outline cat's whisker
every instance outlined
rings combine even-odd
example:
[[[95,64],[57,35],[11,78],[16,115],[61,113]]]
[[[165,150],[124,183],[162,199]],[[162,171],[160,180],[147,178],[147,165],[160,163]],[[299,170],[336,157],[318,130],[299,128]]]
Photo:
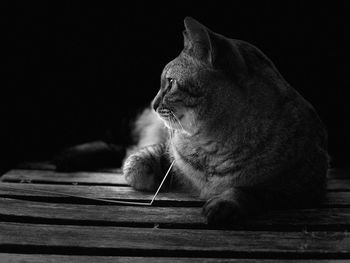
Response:
[[[172,112],[168,117],[169,126],[168,124],[167,127],[169,128],[171,137],[172,137],[174,133],[177,129],[181,129],[181,128],[178,123]]]
[[[173,112],[171,112],[176,121],[176,122],[180,127],[183,133],[188,134],[189,134],[184,128],[181,123],[179,119],[177,117]]]

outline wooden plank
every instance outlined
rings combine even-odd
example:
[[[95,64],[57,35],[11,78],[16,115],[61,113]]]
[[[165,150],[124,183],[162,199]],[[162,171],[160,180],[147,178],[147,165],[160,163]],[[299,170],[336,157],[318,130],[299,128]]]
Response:
[[[122,206],[108,206],[65,204],[60,204],[37,202],[4,198],[0,198],[0,216],[9,220],[15,221],[21,218],[25,218],[28,223],[29,220],[43,223],[63,221],[67,224],[96,225],[124,225],[165,224],[169,227],[204,228],[208,228],[206,220],[202,214],[200,207],[144,207]],[[275,211],[270,211],[258,216],[255,216],[233,226],[236,230],[241,228],[248,229],[270,230],[275,229],[304,229],[343,230],[350,229],[350,208],[331,208],[327,209],[306,209]]]
[[[89,205],[63,204],[36,202],[4,198],[0,198],[0,215],[8,217],[25,217],[34,219],[59,220],[68,220],[81,221],[100,222],[100,224],[106,224],[111,223],[115,224],[126,223],[130,224],[141,223],[156,224],[160,223],[167,224],[185,224],[190,225],[195,224],[206,225],[206,220],[201,214],[201,207],[190,208],[186,207],[147,207],[125,206],[117,206],[113,205],[109,206]]]
[[[0,185],[0,196],[7,197],[13,196],[32,197],[56,197],[54,198],[63,197],[57,193],[62,193],[70,195],[77,195],[94,198],[133,200],[139,200],[148,201],[152,198],[154,193],[136,191],[130,187],[110,186],[97,186],[75,185],[60,185],[38,184],[28,184],[8,183],[2,182]],[[158,194],[156,201],[179,202],[192,202],[200,206],[204,201],[192,196],[188,193],[182,192],[162,192]],[[337,207],[350,206],[350,192],[327,192],[326,199],[321,205],[321,207]],[[35,192],[36,190],[43,191],[50,191],[50,193],[46,192]]]
[[[17,196],[56,197],[63,197],[57,193],[61,193],[71,195],[77,195],[94,198],[113,199],[135,200],[150,201],[154,194],[155,193],[136,191],[130,187],[110,186],[97,186],[75,185],[60,185],[38,184],[28,184],[8,183],[2,182],[0,185],[0,196]],[[197,202],[201,203],[204,202],[188,193],[180,192],[160,192],[157,196],[156,201],[163,201],[186,202]],[[37,191],[43,191],[41,192],[35,192]]]
[[[47,170],[28,170],[14,169],[9,171],[2,176],[2,182],[15,182],[48,183],[75,184],[83,184],[106,185],[117,185],[121,186],[127,184],[124,177],[121,172],[117,173],[105,172],[82,172],[66,173]],[[348,179],[328,179],[327,184],[327,189],[334,191],[350,191],[350,178]]]
[[[54,163],[48,161],[46,162],[23,162],[16,165],[16,169],[35,170],[42,170],[55,171],[56,169],[56,167]],[[104,172],[109,173],[107,172],[114,173],[119,173],[121,172],[121,168],[119,167],[108,167],[104,168],[96,169],[96,171]]]
[[[327,184],[327,188],[328,190],[337,191],[350,191],[350,179],[328,179]]]
[[[236,259],[214,258],[194,258],[148,257],[138,257],[104,256],[86,256],[64,255],[55,255],[33,254],[18,254],[0,253],[0,260],[4,263],[14,263],[18,262],[23,263],[61,263],[68,262],[73,263],[78,262],[101,263],[172,263],[220,263],[218,262],[227,263],[266,263],[315,263],[316,261],[308,259],[297,259],[299,260],[291,259]],[[324,263],[348,263],[350,260],[334,259],[331,260],[327,259],[318,259],[317,262]]]
[[[339,258],[350,257],[350,232],[286,232],[252,231],[207,230],[146,228],[79,226],[32,224],[0,223],[0,249],[20,250],[26,246],[39,249],[43,251],[48,250],[53,254],[58,254],[68,248],[71,254],[77,253],[99,255],[117,255],[122,253],[127,256],[135,255],[164,256],[176,256],[227,257],[243,256],[253,258],[270,256],[277,257],[287,253],[288,258],[303,257],[310,257],[314,258],[335,256]]]
[[[75,172],[71,173],[59,172],[47,170],[19,170],[15,169],[9,171],[2,176],[2,182],[15,182],[38,183],[45,183],[78,184],[83,184],[106,185],[128,185],[124,177],[121,173],[113,174],[115,173],[93,172]]]
[[[60,255],[29,254],[18,254],[0,253],[0,259],[2,263],[14,263],[18,262],[23,263],[61,263],[68,262],[73,263],[78,262],[101,263],[172,263],[220,263],[218,262],[227,263],[275,263],[315,263],[316,261],[307,259],[303,260],[299,259],[298,260],[290,259],[236,259],[214,258],[194,258],[148,257],[138,257],[104,256]],[[324,263],[348,263],[348,260],[334,259],[330,260],[326,259],[318,259],[317,262]]]

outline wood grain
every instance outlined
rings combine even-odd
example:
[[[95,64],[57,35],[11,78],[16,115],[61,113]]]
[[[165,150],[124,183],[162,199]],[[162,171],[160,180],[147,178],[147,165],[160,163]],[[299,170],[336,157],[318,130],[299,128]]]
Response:
[[[59,172],[47,170],[19,170],[15,169],[9,171],[3,175],[2,180],[4,182],[15,182],[38,183],[50,183],[73,184],[80,184],[109,185],[127,185],[124,176],[120,173],[89,172],[75,172],[69,173]]]
[[[56,166],[52,162],[46,161],[48,162],[23,162],[16,165],[16,169],[35,170],[49,170],[53,171],[56,170]],[[107,172],[114,173],[119,173],[121,172],[121,168],[119,167],[108,167],[104,168],[96,169],[95,171]]]
[[[173,207],[146,207],[124,206],[117,206],[113,205],[109,206],[89,205],[65,204],[45,203],[20,200],[4,198],[0,198],[0,215],[5,216],[28,217],[33,219],[60,220],[70,220],[81,221],[100,222],[100,224],[115,223],[115,224],[126,223],[132,224],[137,223],[150,223],[155,224],[159,223],[176,224],[199,224],[206,225],[206,220],[201,214],[201,208]]]
[[[214,257],[219,255],[223,256],[248,255],[252,257],[266,253],[273,254],[290,253],[308,256],[334,254],[350,256],[350,233],[346,232],[285,232],[251,231],[206,230],[145,228],[80,226],[31,224],[6,223],[0,223],[0,248],[19,247],[27,246],[38,247],[45,250],[50,246],[50,251],[62,249],[69,247],[72,254],[78,246],[80,252],[108,255],[119,253],[120,251],[136,253],[148,253],[152,257],[152,251],[158,255],[170,256],[179,253],[184,256],[189,255],[195,255],[205,257],[209,255]]]
[[[61,204],[37,202],[4,198],[0,198],[0,216],[12,219],[14,221],[19,220],[19,217],[26,218],[26,220],[57,223],[62,221],[68,224],[93,225],[114,225],[127,224],[131,225],[156,224],[174,227],[199,228],[208,228],[206,220],[201,213],[201,207],[154,207],[110,206],[87,205],[67,204]],[[237,229],[241,228],[248,229],[289,229],[293,228],[300,229],[330,229],[343,230],[350,229],[350,208],[331,208],[327,209],[305,209],[276,211],[272,211],[256,216],[250,218],[240,223],[233,225]]]
[[[8,183],[2,182],[0,185],[0,196],[26,196],[49,197],[63,197],[57,193],[61,193],[73,195],[78,195],[87,197],[109,199],[115,199],[136,200],[149,201],[153,197],[154,193],[136,191],[130,187],[108,186],[96,186],[74,185],[60,185],[38,184],[30,184]],[[199,199],[190,195],[189,193],[173,192],[160,192],[155,200],[161,201],[188,202],[204,202]],[[44,192],[35,192],[38,190]]]
[[[75,185],[60,185],[38,184],[30,184],[8,183],[2,182],[0,185],[0,196],[6,197],[15,196],[20,196],[27,197],[25,196],[40,197],[53,197],[57,198],[62,197],[59,193],[74,195],[78,195],[86,197],[121,200],[133,200],[148,201],[152,198],[154,193],[136,191],[130,187],[110,186],[97,186]],[[184,192],[160,192],[156,199],[157,201],[178,202],[192,202],[197,206],[201,205],[204,201],[189,194]],[[350,192],[327,192],[326,199],[321,205],[323,207],[337,207],[350,206]],[[38,190],[43,192],[34,192]],[[49,191],[50,193],[44,192]]]
[[[327,188],[328,190],[337,191],[350,191],[350,179],[328,179],[327,182]]]
[[[107,172],[75,172],[71,173],[57,172],[53,170],[33,170],[13,169],[4,174],[1,179],[4,182],[19,182],[42,183],[79,184],[108,185],[114,185],[123,186],[128,185],[124,177],[120,171],[115,173]],[[350,191],[350,178],[348,179],[327,179],[327,189],[335,191]]]
[[[82,262],[97,263],[183,263],[247,263],[315,263],[316,261],[307,260],[279,259],[235,259],[213,258],[186,258],[164,257],[149,257],[105,256],[93,256],[59,255],[30,254],[18,254],[0,253],[0,259],[2,263],[14,263],[18,262],[23,263],[63,263],[67,262],[72,263]],[[317,262],[322,263],[348,263],[349,261],[340,259],[336,260],[318,259]]]

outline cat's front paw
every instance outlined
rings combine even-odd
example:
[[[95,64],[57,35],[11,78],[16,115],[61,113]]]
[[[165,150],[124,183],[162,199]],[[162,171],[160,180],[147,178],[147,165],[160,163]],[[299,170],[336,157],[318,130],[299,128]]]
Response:
[[[234,200],[226,199],[219,195],[208,200],[203,207],[203,214],[206,216],[208,224],[218,226],[226,226],[233,223],[239,219],[241,215],[239,204]]]
[[[140,155],[136,153],[128,157],[124,164],[123,169],[123,173],[127,182],[134,188],[138,190],[147,191],[152,191],[156,190],[159,184],[159,175],[158,177],[159,169],[155,163],[150,160],[146,157]]]

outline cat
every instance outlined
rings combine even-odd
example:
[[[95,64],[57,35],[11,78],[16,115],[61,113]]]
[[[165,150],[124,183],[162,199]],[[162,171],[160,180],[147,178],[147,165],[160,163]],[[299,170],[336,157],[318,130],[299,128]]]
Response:
[[[123,165],[123,172],[128,183],[138,190],[153,191],[157,188],[171,162],[175,161],[172,173],[178,185],[189,189],[206,201],[203,210],[209,224],[225,225],[270,208],[298,207],[322,201],[325,189],[325,180],[328,168],[327,133],[325,127],[311,104],[286,82],[269,58],[256,47],[242,40],[230,39],[212,31],[191,17],[185,17],[184,47],[179,56],[166,65],[161,75],[161,87],[151,104],[141,115],[136,123],[136,132],[140,138],[137,146],[128,155]]]

